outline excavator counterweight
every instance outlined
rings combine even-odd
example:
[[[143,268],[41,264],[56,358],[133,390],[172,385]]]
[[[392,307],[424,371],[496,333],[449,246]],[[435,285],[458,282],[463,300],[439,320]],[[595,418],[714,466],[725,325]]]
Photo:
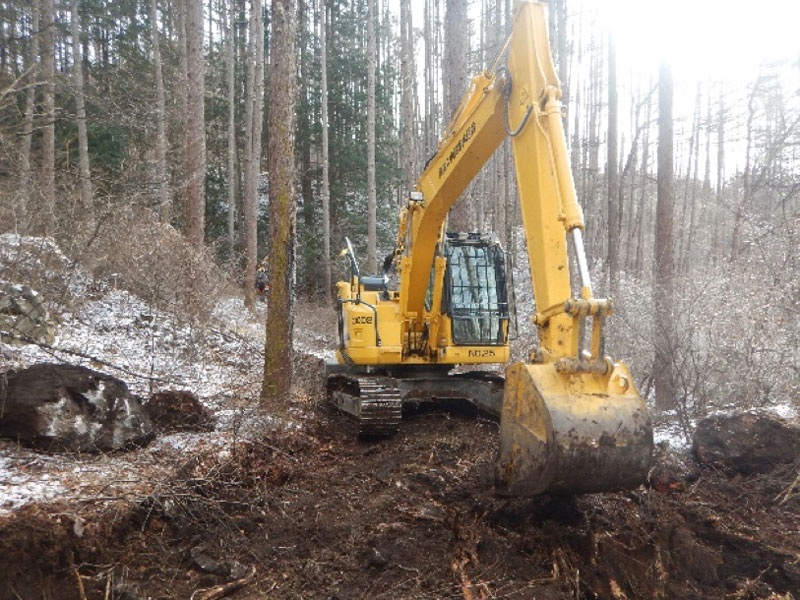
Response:
[[[349,258],[350,278],[337,284],[339,336],[337,363],[329,368],[329,396],[338,407],[360,419],[362,434],[383,435],[397,431],[403,404],[439,398],[465,398],[500,417],[500,446],[496,469],[497,493],[512,495],[595,492],[634,488],[646,479],[653,447],[652,430],[647,409],[625,364],[601,355],[604,322],[613,312],[612,301],[594,297],[583,242],[583,220],[569,164],[562,119],[561,90],[552,61],[547,35],[546,4],[517,0],[511,32],[495,64],[507,63],[475,77],[456,111],[440,143],[401,210],[395,248],[384,264],[399,273],[399,286],[390,287],[387,277],[361,277],[351,244],[342,254]],[[534,295],[539,344],[528,360],[507,366],[504,380],[484,373],[448,374],[451,367],[508,363],[513,311],[513,266],[493,234],[446,232],[447,212],[503,140],[511,138],[519,199]],[[570,248],[578,268],[575,282],[570,273]]]

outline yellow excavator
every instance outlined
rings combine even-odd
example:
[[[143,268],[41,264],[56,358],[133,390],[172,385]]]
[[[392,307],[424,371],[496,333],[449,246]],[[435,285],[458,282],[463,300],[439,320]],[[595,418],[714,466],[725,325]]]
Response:
[[[612,301],[594,297],[582,237],[584,223],[569,164],[562,118],[561,91],[552,60],[547,33],[545,4],[521,0],[516,3],[512,30],[497,59],[507,56],[507,64],[475,76],[438,147],[401,210],[395,249],[384,265],[399,273],[399,286],[389,286],[388,276],[361,276],[350,241],[343,253],[349,260],[349,279],[337,283],[339,348],[327,369],[328,398],[340,409],[356,417],[361,435],[386,435],[397,431],[404,404],[443,398],[465,398],[500,417],[500,445],[495,474],[496,489],[502,494],[577,493],[627,489],[638,486],[647,477],[653,444],[649,414],[626,365],[602,355],[603,323],[612,312]],[[483,372],[449,374],[455,366],[507,363],[510,357],[509,335],[514,324],[510,260],[492,234],[446,232],[447,212],[503,140],[511,138],[522,219],[526,239],[540,344],[527,361],[508,365],[503,378]],[[579,275],[574,298],[571,288],[569,245]]]

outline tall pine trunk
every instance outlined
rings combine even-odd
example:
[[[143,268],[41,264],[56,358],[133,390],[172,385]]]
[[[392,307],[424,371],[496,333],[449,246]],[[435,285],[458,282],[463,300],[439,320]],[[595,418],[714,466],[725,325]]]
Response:
[[[39,210],[43,210],[44,215],[41,229],[47,235],[53,233],[56,224],[55,213],[55,91],[54,81],[55,73],[54,50],[54,0],[42,0],[40,21],[41,25],[41,77],[43,84],[43,104],[42,108],[44,120],[42,131],[41,190],[43,205]]]
[[[414,95],[413,91],[414,81],[412,47],[412,28],[410,4],[410,0],[401,0],[401,75],[402,79],[401,106],[402,143],[401,148],[404,177],[406,192],[412,190],[417,176],[414,170]]]
[[[39,50],[39,0],[33,0],[31,9],[32,15],[30,37],[30,48],[26,64],[28,86],[26,90],[24,117],[21,145],[20,160],[21,165],[20,188],[15,212],[17,223],[27,224],[32,188],[31,174],[32,170],[31,163],[31,153],[36,95],[36,85],[38,81],[38,69],[37,65]]]
[[[323,272],[325,296],[330,301],[332,289],[331,256],[330,224],[331,220],[330,201],[329,143],[328,95],[327,82],[327,0],[322,0],[322,15],[320,27],[321,67],[321,91],[322,167],[322,228],[323,250]]]
[[[88,148],[88,142],[86,118],[83,72],[79,33],[78,0],[71,0],[71,28],[73,59],[73,81],[76,110],[76,118],[78,134],[79,158],[79,166],[81,197],[81,202],[85,215],[91,220],[93,216],[93,197]]]
[[[259,99],[263,91],[263,49],[259,58],[261,45],[260,36],[263,8],[261,0],[251,0],[251,8],[249,24],[249,37],[247,61],[247,68],[245,126],[245,151],[244,222],[245,270],[243,279],[244,283],[245,303],[248,308],[253,308],[255,301],[255,281],[257,264],[258,185],[260,177],[261,116],[264,104]]]
[[[608,219],[607,235],[608,253],[608,265],[611,297],[616,296],[619,273],[619,230],[620,216],[619,193],[618,152],[618,105],[616,63],[616,48],[613,34],[609,33],[608,40],[608,112],[607,173],[608,193],[607,197]]]
[[[655,234],[654,294],[655,352],[654,377],[657,409],[662,411],[673,409],[676,403],[673,375],[674,325],[672,320],[673,310],[673,216],[674,194],[673,139],[673,89],[671,69],[668,65],[662,64],[660,68],[659,83],[659,113],[658,122],[659,128],[658,147],[657,200]]]
[[[166,224],[170,222],[171,216],[171,207],[166,158],[167,150],[165,93],[163,80],[157,12],[157,0],[150,0],[151,31],[151,42],[154,67],[154,74],[156,85],[156,108],[157,130],[156,150],[157,160],[157,178],[159,211],[161,222]]]
[[[205,222],[205,132],[204,107],[204,68],[203,37],[204,29],[203,0],[186,0],[186,49],[187,71],[187,120],[185,136],[186,142],[186,237],[196,248],[201,248],[204,242]]]
[[[445,102],[444,113],[445,127],[454,116],[460,102],[467,89],[468,81],[467,61],[469,52],[467,8],[466,0],[446,0],[445,28],[445,41],[444,58],[442,70],[444,80]],[[450,222],[448,228],[452,231],[467,231],[470,225],[469,212],[469,203],[458,200],[450,209]]]
[[[235,249],[236,192],[236,169],[235,165],[236,147],[235,104],[236,97],[234,52],[235,8],[236,0],[229,0],[230,8],[223,7],[222,11],[225,19],[226,37],[226,70],[228,110],[227,143],[227,200],[228,204],[227,227],[228,258],[232,262],[234,257]]]
[[[368,83],[367,130],[367,155],[368,219],[367,269],[370,274],[377,273],[377,233],[376,200],[375,143],[375,125],[376,118],[375,95],[376,45],[374,20],[375,16],[374,4],[376,0],[367,0],[368,6],[368,21],[367,25],[368,35],[367,51],[368,55]]]
[[[268,299],[268,314],[266,332],[264,376],[260,395],[262,404],[285,407],[290,392],[292,369],[293,295],[292,289],[295,251],[294,244],[296,204],[295,199],[294,142],[295,60],[296,17],[294,0],[272,0],[272,41],[271,56],[276,57],[271,66],[268,157],[270,178],[269,190],[271,214],[269,225],[269,269],[271,281]]]

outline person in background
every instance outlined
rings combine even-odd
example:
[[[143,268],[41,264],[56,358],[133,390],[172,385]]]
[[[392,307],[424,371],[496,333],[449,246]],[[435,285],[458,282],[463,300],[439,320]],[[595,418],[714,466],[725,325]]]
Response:
[[[255,286],[260,296],[264,294],[265,291],[269,290],[269,285],[268,278],[266,270],[264,266],[259,266],[256,275]]]

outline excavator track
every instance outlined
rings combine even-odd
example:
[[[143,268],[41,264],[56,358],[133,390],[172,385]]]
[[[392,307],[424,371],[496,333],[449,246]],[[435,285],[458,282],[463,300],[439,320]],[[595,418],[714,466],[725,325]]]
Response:
[[[363,437],[388,436],[397,432],[402,416],[402,402],[400,392],[394,379],[383,376],[353,376],[339,375],[328,379],[328,397],[337,408],[356,417],[358,425],[358,435]]]

